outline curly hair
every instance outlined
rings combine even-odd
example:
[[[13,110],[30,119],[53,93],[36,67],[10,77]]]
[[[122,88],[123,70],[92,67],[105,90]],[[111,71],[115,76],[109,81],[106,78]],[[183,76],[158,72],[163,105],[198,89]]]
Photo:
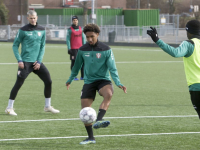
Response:
[[[83,31],[85,35],[86,33],[87,32],[91,32],[100,33],[100,29],[98,25],[90,23],[91,24],[87,24],[84,28]]]

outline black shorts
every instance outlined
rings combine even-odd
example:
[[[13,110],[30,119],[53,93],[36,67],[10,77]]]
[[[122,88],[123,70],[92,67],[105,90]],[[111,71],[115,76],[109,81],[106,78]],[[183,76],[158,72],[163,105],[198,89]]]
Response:
[[[70,58],[70,60],[75,60],[78,52],[78,49],[71,49]]]
[[[23,62],[24,64],[24,69],[18,68],[18,71],[17,76],[21,78],[25,78],[23,79],[27,78],[28,75],[32,72],[33,72],[38,75],[45,75],[50,76],[49,73],[48,69],[47,69],[43,63],[41,63],[40,68],[39,70],[35,70],[33,69],[34,65],[33,64],[35,63],[29,62]]]
[[[81,99],[83,99],[87,98],[92,99],[94,100],[96,95],[96,91],[100,92],[99,91],[100,89],[106,85],[112,85],[112,82],[108,80],[99,80],[97,81],[96,81],[92,83],[88,84],[84,84],[83,87],[81,95]]]

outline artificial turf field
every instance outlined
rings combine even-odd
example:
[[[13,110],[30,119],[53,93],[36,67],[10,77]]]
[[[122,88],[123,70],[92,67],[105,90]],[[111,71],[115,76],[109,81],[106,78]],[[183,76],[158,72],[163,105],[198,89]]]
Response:
[[[100,150],[104,149],[109,150],[199,150],[200,127],[200,123],[195,111],[192,106],[185,77],[182,58],[173,58],[158,48],[146,47],[136,47],[112,46],[121,82],[127,87],[127,94],[123,94],[125,93],[114,84],[114,94],[109,108],[104,119],[112,122],[108,128],[94,130],[94,134],[96,139],[96,144],[82,145],[78,144],[87,137],[86,131],[82,123],[79,119],[80,103],[80,97],[83,81],[73,81],[69,90],[67,90],[65,84],[70,74],[70,62],[66,45],[58,44],[47,44],[43,62],[49,70],[52,78],[52,105],[61,111],[59,114],[46,113],[43,111],[44,105],[43,87],[43,82],[33,73],[29,75],[19,92],[14,105],[15,111],[19,116],[10,116],[5,114],[4,111],[7,106],[10,91],[15,82],[17,73],[17,64],[12,49],[12,43],[5,43],[1,42],[0,71],[0,150],[76,150],[82,150],[87,149],[96,150]],[[98,93],[92,107],[97,111],[102,99]]]

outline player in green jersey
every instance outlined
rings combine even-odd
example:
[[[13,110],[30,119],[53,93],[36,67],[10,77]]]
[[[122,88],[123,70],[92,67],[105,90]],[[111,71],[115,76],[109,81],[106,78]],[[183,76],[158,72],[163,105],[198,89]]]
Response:
[[[151,27],[151,30],[147,30],[147,34],[151,36],[152,40],[162,49],[167,53],[172,56],[175,57],[183,57],[184,66],[186,77],[187,82],[189,89],[190,94],[192,103],[194,108],[196,111],[200,119],[200,22],[197,20],[191,20],[186,24],[186,28],[187,36],[189,40],[184,41],[178,46],[180,47],[175,48],[165,43],[160,39],[158,38],[158,34],[155,28]]]
[[[70,76],[66,83],[67,89],[69,89],[71,83],[78,73],[83,63],[84,63],[84,84],[82,89],[81,98],[81,104],[82,108],[87,107],[91,107],[96,95],[96,91],[103,97],[103,101],[100,106],[96,121],[93,125],[91,124],[85,124],[85,127],[88,134],[88,138],[79,143],[81,144],[92,144],[96,143],[93,133],[92,127],[95,129],[107,127],[110,123],[110,121],[102,120],[110,104],[113,93],[113,87],[111,81],[110,75],[117,86],[123,90],[125,94],[127,91],[126,86],[122,85],[119,79],[118,73],[115,62],[114,55],[110,47],[99,41],[98,40],[98,35],[99,37],[100,30],[98,26],[94,24],[88,24],[84,27],[83,31],[86,36],[87,42],[86,44],[79,48],[75,63]]]
[[[51,105],[51,97],[52,83],[50,75],[48,70],[42,62],[43,57],[45,50],[45,35],[46,37],[45,29],[37,24],[37,18],[38,20],[37,13],[33,10],[29,10],[27,14],[27,18],[29,22],[30,23],[26,25],[20,29],[19,30],[14,41],[13,46],[13,51],[16,58],[18,62],[18,68],[17,79],[15,84],[11,91],[8,103],[8,105],[5,111],[6,113],[7,114],[16,116],[17,115],[14,110],[13,107],[15,99],[19,90],[23,84],[28,75],[32,72],[36,74],[44,83],[45,87],[44,89],[45,103],[44,111],[46,112],[59,113],[60,111],[56,109],[54,109]],[[21,44],[21,54],[20,54],[18,49],[20,44]]]
[[[77,16],[73,16],[72,19],[72,24],[70,28],[68,28],[67,32],[66,41],[68,49],[68,53],[70,56],[71,63],[71,67],[70,68],[72,69],[74,65],[75,61],[78,51],[79,48],[86,43],[84,33],[83,34],[82,29],[78,24],[78,18]],[[82,65],[81,71],[81,75],[80,80],[83,80],[84,76],[84,65]],[[79,80],[76,76],[74,80],[77,81]]]

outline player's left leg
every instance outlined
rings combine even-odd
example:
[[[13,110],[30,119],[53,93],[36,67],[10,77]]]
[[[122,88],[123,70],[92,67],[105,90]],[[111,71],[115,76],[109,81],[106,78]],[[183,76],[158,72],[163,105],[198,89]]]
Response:
[[[52,86],[52,82],[49,71],[48,70],[43,63],[42,63],[39,70],[34,70],[33,72],[38,75],[39,78],[43,81],[45,86],[44,88],[45,104],[44,111],[46,112],[59,113],[60,111],[56,109],[53,108],[53,106],[51,106],[51,96]]]
[[[102,103],[101,104],[99,108],[99,110],[96,122],[93,126],[93,128],[97,129],[99,128],[103,128],[107,127],[110,123],[110,121],[106,121],[102,120],[110,104],[113,93],[113,89],[112,84],[108,84],[104,86],[99,90],[99,94],[104,98]]]
[[[88,135],[88,138],[87,138],[81,142],[80,143],[81,145],[90,144],[95,144],[96,142],[94,136],[93,137],[92,123],[90,124],[84,124]],[[87,107],[91,107],[92,103],[93,103],[93,99],[83,98],[85,99],[81,99],[81,106],[82,108]]]

